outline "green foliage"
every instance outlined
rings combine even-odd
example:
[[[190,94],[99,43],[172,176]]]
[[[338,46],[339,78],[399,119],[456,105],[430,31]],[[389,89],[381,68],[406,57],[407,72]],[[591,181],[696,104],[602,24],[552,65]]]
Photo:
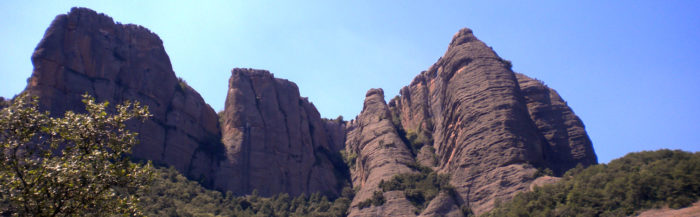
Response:
[[[607,164],[596,165],[587,168],[577,167],[567,172],[559,183],[542,187],[537,187],[533,191],[519,194],[509,202],[502,204],[483,216],[629,216],[640,210],[659,207],[667,205],[672,208],[679,208],[687,206],[700,198],[700,153],[691,153],[680,151],[660,150],[651,152],[647,151],[629,154],[622,158],[614,160]]]
[[[117,214],[132,215],[140,215],[136,193],[147,185],[151,175],[150,163],[144,166],[131,162],[128,157],[132,147],[137,143],[135,134],[125,129],[127,120],[134,118],[146,119],[150,116],[146,108],[142,108],[138,103],[127,102],[116,106],[116,114],[108,115],[106,111],[108,103],[95,103],[94,99],[86,94],[83,99],[87,113],[79,114],[69,111],[61,118],[51,118],[47,112],[39,112],[37,99],[29,100],[25,94],[14,99],[13,103],[0,111],[0,188],[0,212],[4,215],[29,216],[85,216]]]
[[[185,80],[179,77],[178,78],[178,86],[175,88],[180,90],[183,91],[189,89],[191,89]]]
[[[433,140],[431,132],[424,131],[419,128],[417,132],[410,129],[405,129],[399,125],[397,128],[400,137],[409,147],[414,155],[417,155],[421,148],[426,145],[432,146]],[[432,127],[430,122],[426,122],[428,127]],[[421,126],[424,124],[420,124]]]
[[[359,202],[357,206],[358,206],[359,209],[363,209],[372,205],[376,206],[380,206],[384,204],[386,201],[383,195],[383,191],[374,191],[372,197],[367,199],[367,200]]]
[[[554,176],[554,175],[553,171],[549,168],[537,168],[537,170],[533,176],[534,176],[534,178],[545,176]]]
[[[400,113],[396,112],[391,112],[391,117],[392,123],[397,129],[402,130],[403,130]],[[396,100],[397,101],[399,100],[397,95],[392,101]]]
[[[223,122],[224,110],[221,110],[217,112],[217,116],[219,119],[220,126],[221,125],[223,125]]]
[[[470,207],[469,207],[465,205],[461,205],[460,208],[461,213],[462,211],[463,216],[467,217],[471,217],[475,216],[473,212]]]
[[[409,173],[396,175],[389,181],[381,181],[379,185],[383,192],[394,191],[398,190],[403,191],[407,200],[409,200],[416,209],[416,213],[420,213],[428,204],[433,199],[442,191],[455,195],[454,188],[449,183],[449,175],[445,174],[438,174],[430,168],[414,164],[416,165],[411,165],[419,171],[419,173]]]
[[[506,68],[509,68],[507,69],[512,70],[512,62],[509,60],[502,59],[502,61],[501,59],[502,63],[504,63]]]
[[[223,195],[220,191],[207,190],[198,183],[187,179],[172,168],[158,168],[151,188],[143,193],[141,204],[144,208],[144,213],[149,216],[279,216],[346,216],[354,191],[348,187],[344,189],[341,197],[332,201],[318,193],[308,196],[302,195],[295,197],[291,197],[287,194],[280,194],[267,198],[258,196],[255,190],[252,195],[244,196],[236,196],[229,192]]]
[[[344,162],[348,167],[348,168],[352,168],[351,169],[355,167],[357,157],[357,153],[356,153],[352,151],[341,150],[340,153],[342,157]]]

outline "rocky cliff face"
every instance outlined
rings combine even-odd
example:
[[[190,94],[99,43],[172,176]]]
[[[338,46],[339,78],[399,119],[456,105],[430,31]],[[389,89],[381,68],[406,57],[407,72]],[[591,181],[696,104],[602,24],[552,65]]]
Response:
[[[413,214],[411,203],[404,198],[402,192],[389,192],[383,193],[379,187],[379,183],[383,180],[388,181],[395,175],[416,172],[409,166],[414,160],[408,147],[401,139],[391,120],[391,115],[384,99],[383,89],[372,89],[367,92],[362,111],[357,119],[348,123],[347,130],[346,151],[358,156],[351,170],[353,187],[359,189],[351,205],[350,216],[404,216]],[[357,207],[358,203],[370,199],[375,191],[385,195],[386,201],[382,206],[374,206],[362,209]]]
[[[445,55],[429,69],[419,74],[410,85],[401,89],[400,95],[388,103],[389,114],[384,110],[369,112],[365,109],[359,116],[358,121],[373,116],[392,118],[395,124],[385,124],[386,128],[394,129],[371,130],[374,134],[358,136],[362,138],[370,138],[379,132],[399,131],[408,147],[414,149],[412,157],[408,161],[414,160],[423,165],[435,168],[441,173],[451,174],[451,183],[461,197],[442,211],[449,211],[461,206],[469,207],[477,214],[487,211],[499,200],[504,201],[521,191],[528,189],[537,170],[550,168],[558,175],[580,163],[584,166],[597,163],[595,154],[581,122],[566,104],[556,93],[539,82],[511,71],[509,62],[498,57],[493,50],[475,37],[469,29],[463,29],[455,35]],[[392,168],[377,171],[353,169],[353,181],[357,185],[356,177],[369,177],[387,174],[405,172],[400,165],[391,166],[379,158],[367,158],[375,152],[358,150],[358,159],[368,159],[362,163],[367,165],[380,164]],[[348,133],[347,149],[354,147],[353,134],[355,122],[350,123]],[[432,207],[446,204],[431,203]],[[427,210],[421,215],[430,215]],[[446,196],[437,200],[448,200]]]
[[[298,195],[302,193],[308,195],[315,192],[322,192],[328,195],[337,195],[347,179],[347,170],[339,154],[344,137],[342,133],[343,123],[339,121],[323,120],[313,105],[305,98],[301,98],[296,84],[286,80],[275,78],[269,71],[248,69],[233,69],[229,84],[229,90],[223,114],[222,130],[226,151],[227,160],[217,178],[217,186],[243,193],[249,193],[257,189],[261,195],[267,196],[282,192]]]
[[[544,138],[543,154],[548,164],[548,167],[552,169],[556,175],[561,175],[567,170],[574,167],[578,164],[587,165],[597,164],[597,159],[588,136],[581,121],[568,106],[555,90],[549,88],[539,81],[528,77],[522,74],[515,73],[527,105],[528,111],[538,130]]]
[[[249,194],[256,188],[260,195],[267,196],[283,192],[295,195],[319,192],[335,197],[348,181],[357,191],[350,209],[350,216],[462,216],[464,208],[469,207],[477,214],[487,211],[498,201],[504,201],[538,183],[534,178],[535,171],[550,168],[556,176],[579,164],[587,166],[598,162],[581,121],[555,91],[538,81],[512,71],[509,62],[502,59],[489,47],[475,37],[469,29],[463,29],[455,35],[444,56],[426,71],[422,72],[392,100],[386,103],[382,89],[372,89],[367,92],[362,112],[352,121],[322,119],[313,104],[300,96],[297,85],[263,70],[233,69],[224,111],[219,118],[197,92],[175,76],[159,37],[141,26],[116,24],[111,18],[88,9],[74,8],[69,14],[56,16],[32,57],[34,70],[25,91],[40,98],[40,107],[59,115],[68,110],[82,111],[81,95],[88,92],[100,101],[120,102],[132,99],[148,106],[154,117],[144,123],[132,123],[130,129],[139,133],[141,143],[134,148],[135,157],[173,166],[183,173],[209,187],[238,194]],[[379,185],[399,174],[418,173],[418,164],[449,176],[455,192],[441,192],[418,213],[402,191],[383,192]],[[375,196],[380,194],[386,201],[382,204],[362,208],[358,205]],[[347,166],[339,154],[341,150],[355,159]]]
[[[300,95],[295,83],[275,78],[266,71],[234,69],[221,128],[218,116],[196,91],[175,76],[168,57],[158,36],[143,27],[116,23],[109,17],[84,8],[73,8],[69,14],[56,16],[32,57],[34,71],[25,91],[40,98],[41,107],[55,114],[62,114],[67,110],[82,111],[81,95],[88,92],[98,100],[117,103],[127,100],[138,101],[149,108],[154,117],[144,123],[132,123],[130,129],[139,133],[140,144],[134,147],[133,154],[136,158],[151,160],[158,164],[173,166],[179,171],[209,187],[238,194],[246,194],[257,188],[263,196],[283,192],[294,194],[321,192],[327,195],[336,195],[349,177],[338,152],[344,144],[344,122],[323,120],[313,105]]]
[[[57,16],[48,29],[32,56],[34,70],[25,91],[40,98],[40,106],[55,115],[62,114],[67,110],[84,111],[81,94],[89,93],[99,101],[106,101],[117,103],[127,100],[138,101],[147,106],[154,117],[144,123],[134,123],[129,127],[139,134],[140,144],[133,148],[134,157],[151,160],[158,164],[171,165],[188,176],[197,179],[210,186],[216,166],[223,159],[217,115],[204,101],[199,94],[175,76],[168,57],[158,36],[141,26],[117,24],[109,17],[84,8],[74,8],[68,14]]]

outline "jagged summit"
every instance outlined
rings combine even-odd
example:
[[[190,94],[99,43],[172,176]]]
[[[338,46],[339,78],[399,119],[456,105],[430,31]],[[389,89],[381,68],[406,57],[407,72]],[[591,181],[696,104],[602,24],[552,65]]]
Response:
[[[212,173],[223,158],[217,115],[197,92],[190,88],[176,77],[159,36],[138,25],[124,25],[116,23],[109,17],[86,8],[74,8],[67,14],[57,16],[47,30],[32,56],[33,72],[25,91],[40,98],[40,107],[49,110],[53,114],[62,114],[68,110],[82,111],[81,95],[87,92],[100,101],[121,102],[127,100],[137,100],[148,107],[154,117],[144,123],[134,123],[129,126],[131,130],[139,133],[140,144],[134,147],[134,157],[151,160],[157,164],[171,165],[190,177],[195,177],[206,186],[211,186],[213,180]]]
[[[594,151],[582,124],[578,118],[556,93],[539,82],[520,74],[516,75],[510,68],[509,63],[502,59],[489,47],[474,36],[470,29],[462,29],[456,34],[444,56],[426,71],[422,72],[407,86],[401,89],[399,96],[387,103],[397,130],[405,130],[407,139],[423,146],[416,156],[416,162],[436,168],[439,172],[452,175],[451,183],[460,196],[453,207],[468,206],[477,214],[490,209],[497,200],[507,200],[520,191],[526,190],[533,180],[535,171],[549,168],[559,175],[578,164],[589,165],[597,163]],[[448,215],[450,208],[436,215]],[[360,152],[359,157],[369,153]]]
[[[280,78],[265,70],[238,68],[232,69],[224,111],[218,116],[196,91],[177,78],[160,38],[149,30],[137,25],[116,23],[109,17],[86,8],[73,8],[68,14],[56,16],[32,56],[34,70],[25,91],[40,98],[40,107],[59,115],[68,110],[82,111],[81,95],[86,92],[95,96],[98,101],[108,100],[114,104],[127,100],[135,100],[147,105],[154,117],[142,124],[133,122],[128,128],[139,133],[140,144],[133,149],[135,157],[174,167],[193,180],[198,180],[207,187],[240,195],[251,193],[255,188],[263,196],[285,193],[296,195],[319,192],[332,197],[338,196],[344,184],[349,183],[357,190],[350,209],[350,216],[400,215],[405,216],[462,216],[461,208],[468,207],[478,214],[491,209],[496,201],[503,201],[529,188],[538,170],[550,169],[557,175],[579,164],[586,166],[597,163],[595,153],[581,121],[555,91],[536,80],[512,71],[510,65],[466,28],[455,34],[444,56],[428,69],[418,74],[409,85],[402,88],[399,96],[386,103],[383,89],[369,89],[361,113],[352,121],[322,119],[312,103],[300,95],[296,83]],[[402,190],[385,191],[378,185],[400,174],[419,172],[420,168],[430,168],[441,174],[449,174],[454,193],[441,192],[418,213]],[[382,195],[386,200],[384,204],[359,207],[375,195]],[[340,149],[346,154],[346,159],[341,158]]]
[[[460,29],[453,37],[452,40],[449,45],[449,49],[472,41],[478,41],[478,39],[473,35],[473,31],[471,29],[467,28],[462,28],[464,29]]]

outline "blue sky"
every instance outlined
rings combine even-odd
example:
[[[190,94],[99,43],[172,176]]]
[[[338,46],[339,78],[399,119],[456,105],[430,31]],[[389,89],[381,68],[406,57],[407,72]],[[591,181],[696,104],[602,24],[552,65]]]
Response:
[[[222,110],[231,69],[235,67],[267,69],[280,78],[288,79],[298,84],[302,95],[309,97],[324,117],[332,118],[342,115],[347,119],[354,118],[361,110],[365,92],[370,88],[384,88],[387,98],[392,97],[418,73],[426,69],[443,55],[453,34],[463,27],[470,27],[477,37],[495,49],[501,57],[512,61],[514,70],[541,80],[558,91],[584,122],[601,163],[634,151],[667,148],[700,151],[700,77],[700,1],[539,1],[534,2],[516,1],[277,1],[128,1],[0,1],[0,96],[11,97],[23,89],[32,69],[30,56],[48,26],[56,15],[68,12],[72,6],[87,7],[113,17],[115,21],[145,26],[160,36],[171,59],[175,72],[197,90],[215,110]]]

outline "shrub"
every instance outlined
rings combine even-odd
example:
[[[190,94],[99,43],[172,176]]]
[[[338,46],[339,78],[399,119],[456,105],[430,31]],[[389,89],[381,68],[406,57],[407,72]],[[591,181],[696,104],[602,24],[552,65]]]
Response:
[[[358,203],[358,207],[361,209],[363,209],[372,205],[376,206],[380,206],[384,204],[386,202],[382,191],[374,191],[373,194],[373,196],[364,201]]]
[[[357,157],[357,153],[353,152],[354,151],[341,150],[340,153],[342,157],[344,162],[348,167],[349,168],[353,169],[355,166]]]
[[[427,205],[431,201],[441,192],[445,192],[453,196],[455,195],[454,188],[449,183],[449,175],[445,174],[438,174],[428,167],[422,166],[416,163],[409,166],[419,171],[418,173],[409,173],[396,175],[391,180],[387,181],[382,180],[379,185],[383,192],[394,191],[403,191],[407,200],[409,200],[416,209],[416,213],[420,213]]]

